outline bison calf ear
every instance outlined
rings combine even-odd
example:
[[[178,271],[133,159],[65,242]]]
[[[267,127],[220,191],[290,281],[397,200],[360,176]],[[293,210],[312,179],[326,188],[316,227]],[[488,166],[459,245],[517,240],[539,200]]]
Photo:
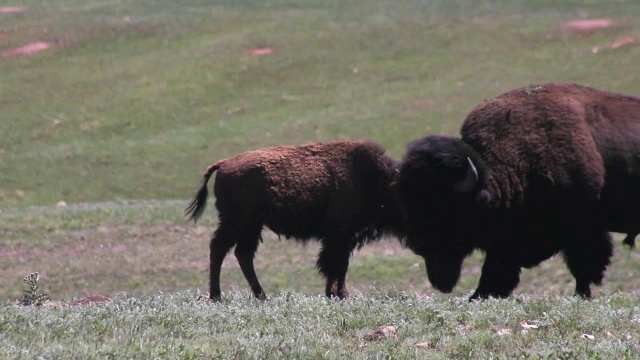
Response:
[[[485,205],[489,203],[491,201],[492,197],[488,190],[484,189],[481,189],[476,195],[476,200],[478,203],[485,204]]]

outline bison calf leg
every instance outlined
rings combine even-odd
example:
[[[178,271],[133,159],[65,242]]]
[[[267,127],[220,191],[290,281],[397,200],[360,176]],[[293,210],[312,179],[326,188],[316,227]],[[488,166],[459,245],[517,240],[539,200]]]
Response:
[[[348,270],[349,258],[351,251],[346,245],[346,241],[341,243],[330,240],[323,240],[323,245],[318,257],[317,264],[319,271],[326,279],[326,285],[325,292],[326,296],[330,298],[336,296],[340,299],[348,298],[348,292],[346,286],[346,274]]]
[[[591,298],[591,293],[590,284],[600,285],[603,278],[606,268],[610,263],[610,259],[612,255],[612,245],[610,235],[606,231],[594,229],[590,227],[585,228],[583,223],[577,234],[568,239],[569,241],[563,252],[564,259],[570,271],[576,280],[576,284],[575,295],[587,298]]]
[[[482,270],[478,287],[469,300],[486,299],[491,296],[499,298],[507,298],[517,286],[519,282],[520,271],[520,267],[504,259],[487,254]]]
[[[265,300],[266,296],[258,280],[254,267],[254,258],[259,244],[261,227],[255,227],[252,229],[245,225],[245,228],[242,234],[239,238],[234,253],[239,263],[243,274],[256,298]]]
[[[210,272],[209,283],[210,293],[209,297],[213,300],[219,300],[221,295],[220,280],[221,267],[224,259],[230,250],[235,244],[233,233],[232,229],[221,222],[220,223],[213,236],[210,243]]]
[[[331,289],[331,297],[338,297],[338,284],[337,280],[335,281],[334,281],[332,286]],[[346,283],[346,280],[343,286],[343,290],[342,292],[344,297],[347,298],[349,297],[348,290]]]

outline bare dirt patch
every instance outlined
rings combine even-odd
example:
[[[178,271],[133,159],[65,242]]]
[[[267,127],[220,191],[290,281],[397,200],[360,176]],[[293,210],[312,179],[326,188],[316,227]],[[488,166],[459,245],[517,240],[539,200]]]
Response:
[[[249,54],[251,55],[249,56],[260,56],[269,54],[273,53],[274,49],[269,47],[259,47],[252,49]]]
[[[561,24],[561,29],[576,35],[588,35],[598,31],[608,29],[615,26],[615,22],[611,19],[605,18],[601,18],[597,19],[588,19],[567,21]],[[640,38],[634,36],[630,36],[622,36],[615,40],[596,46],[591,49],[591,52],[595,54],[603,50],[612,50],[624,47],[639,42]]]
[[[0,7],[0,13],[13,13],[26,11],[29,8],[25,7]]]
[[[0,57],[9,57],[28,56],[33,55],[49,48],[50,44],[46,42],[36,42],[20,47],[5,50],[0,52]]]
[[[640,40],[639,38],[632,36],[624,36],[612,42],[602,45],[593,47],[592,50],[593,53],[597,53],[603,50],[612,50],[627,46],[633,44],[638,43]]]
[[[609,48],[614,49],[629,45],[638,42],[638,38],[631,36],[626,36],[617,40],[610,44],[609,43]]]
[[[107,296],[101,295],[90,295],[82,298],[69,303],[69,306],[88,306],[99,303],[109,301],[111,298]]]
[[[12,293],[20,289],[18,279],[33,269],[42,271],[42,286],[51,296],[57,298],[67,298],[73,296],[88,296],[95,293],[110,294],[114,293],[114,286],[119,286],[118,291],[125,291],[148,283],[150,288],[172,287],[171,281],[178,282],[180,278],[172,278],[164,284],[154,283],[154,278],[167,274],[178,274],[191,271],[204,273],[208,265],[208,238],[203,227],[187,228],[170,224],[157,224],[148,226],[131,225],[109,226],[70,231],[57,231],[42,233],[40,240],[0,243],[0,253],[3,259],[0,263],[0,293]],[[89,302],[97,302],[92,297]]]
[[[152,224],[139,224],[103,225],[70,230],[61,229],[41,230],[30,227],[0,231],[7,241],[0,241],[0,299],[8,300],[20,298],[22,286],[21,280],[24,275],[36,271],[42,274],[41,289],[55,299],[86,296],[77,305],[89,305],[101,302],[93,294],[112,296],[119,292],[139,294],[207,286],[209,261],[209,241],[215,225],[196,226],[166,222],[157,222]],[[349,274],[351,280],[349,289],[352,294],[390,289],[418,292],[422,294],[441,295],[427,280],[422,259],[414,255],[394,238],[385,238],[354,252]],[[270,231],[265,231],[255,261],[257,273],[268,292],[289,289],[317,294],[322,285],[322,279],[318,277],[315,262],[321,246],[315,240],[304,243],[279,238]],[[515,293],[535,294],[550,293],[569,296],[573,290],[573,279],[559,256],[542,262],[536,269],[523,270],[521,283]],[[616,246],[611,268],[607,272],[604,289],[622,291],[638,289],[635,270],[640,262],[640,253]],[[475,253],[466,261],[462,271],[461,281],[454,294],[461,295],[469,294],[477,285],[482,265],[483,254]],[[247,286],[232,250],[225,260],[221,287],[228,291],[247,291]],[[372,268],[379,272],[375,279],[363,275],[362,271],[375,262],[377,258],[381,264]],[[388,258],[404,258],[399,262],[387,262]]]
[[[599,19],[592,19],[576,20],[568,21],[562,24],[562,29],[578,33],[591,33],[600,30],[609,28],[613,26],[614,22],[610,19],[604,18]]]

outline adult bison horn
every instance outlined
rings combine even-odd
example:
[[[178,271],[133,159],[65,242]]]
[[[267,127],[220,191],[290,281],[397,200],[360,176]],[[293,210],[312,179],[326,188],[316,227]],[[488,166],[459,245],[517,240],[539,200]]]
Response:
[[[462,193],[467,192],[472,190],[476,185],[478,181],[478,175],[477,170],[472,161],[468,156],[467,159],[468,165],[467,170],[467,174],[464,180],[459,181],[454,184],[454,191]]]

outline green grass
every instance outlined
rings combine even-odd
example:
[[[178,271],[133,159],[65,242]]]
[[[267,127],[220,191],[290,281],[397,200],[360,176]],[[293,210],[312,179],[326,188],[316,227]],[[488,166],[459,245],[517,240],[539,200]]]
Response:
[[[547,1],[350,1],[193,1],[183,4],[170,1],[108,1],[92,2],[67,0],[48,3],[23,1],[30,10],[15,14],[0,14],[0,50],[34,41],[50,41],[53,48],[30,58],[0,59],[0,88],[2,107],[0,126],[0,207],[54,204],[62,199],[68,203],[158,198],[186,199],[196,185],[200,174],[209,163],[244,151],[273,145],[368,137],[378,140],[398,157],[409,140],[428,133],[455,134],[466,113],[479,102],[515,87],[542,81],[571,81],[622,92],[636,93],[639,76],[635,66],[640,50],[636,45],[592,55],[591,48],[625,35],[640,35],[640,5],[633,2],[599,3],[584,0],[566,4]],[[612,16],[619,25],[589,36],[575,36],[559,31],[562,21],[574,18]],[[273,46],[274,54],[258,57],[247,56],[255,46]]]
[[[253,300],[233,254],[224,262],[222,275],[223,301],[215,304],[195,302],[198,293],[207,291],[209,238],[216,225],[211,210],[196,226],[182,220],[182,209],[194,192],[207,165],[222,158],[266,146],[369,137],[382,143],[393,156],[400,157],[407,141],[428,134],[456,134],[467,112],[478,103],[515,87],[548,80],[573,82],[638,95],[640,45],[592,53],[591,49],[625,36],[640,37],[640,4],[634,1],[464,0],[358,0],[94,1],[79,0],[0,2],[0,6],[28,6],[28,12],[0,15],[0,51],[36,41],[49,41],[53,47],[33,57],[0,58],[0,358],[469,358],[638,358],[638,251],[625,249],[617,236],[614,257],[602,287],[595,288],[593,302],[573,298],[574,281],[558,255],[524,273],[512,299],[469,304],[466,299],[476,287],[483,258],[478,252],[465,261],[462,277],[452,295],[443,295],[430,287],[422,260],[388,238],[353,254],[347,280],[352,299],[341,302],[323,299],[323,282],[314,266],[319,244],[297,245],[266,232],[256,258],[256,271],[270,299],[264,303]],[[91,307],[34,308],[14,306],[24,290],[23,276],[39,271],[41,291],[62,302],[96,293],[115,297],[114,301]],[[609,17],[617,24],[610,29],[579,35],[561,31],[563,20]],[[385,323],[397,326],[398,340],[364,341],[366,333]],[[261,46],[273,47],[273,54],[251,57],[250,49]],[[63,199],[70,207],[52,207]]]
[[[638,294],[614,294],[590,301],[529,296],[517,296],[509,300],[468,303],[464,297],[427,297],[410,292],[389,294],[377,293],[354,297],[348,301],[332,301],[321,297],[285,292],[262,303],[238,292],[221,303],[196,302],[197,292],[180,292],[172,295],[129,298],[121,295],[109,302],[89,307],[40,308],[0,306],[0,356],[7,359],[32,358],[68,358],[101,359],[107,358],[242,359],[290,358],[361,359],[379,358],[390,359],[423,358],[437,359],[542,358],[567,359],[632,359],[640,356],[637,339],[640,328],[637,311],[640,306]],[[375,328],[385,325],[396,327],[397,338],[370,339],[366,336]]]

